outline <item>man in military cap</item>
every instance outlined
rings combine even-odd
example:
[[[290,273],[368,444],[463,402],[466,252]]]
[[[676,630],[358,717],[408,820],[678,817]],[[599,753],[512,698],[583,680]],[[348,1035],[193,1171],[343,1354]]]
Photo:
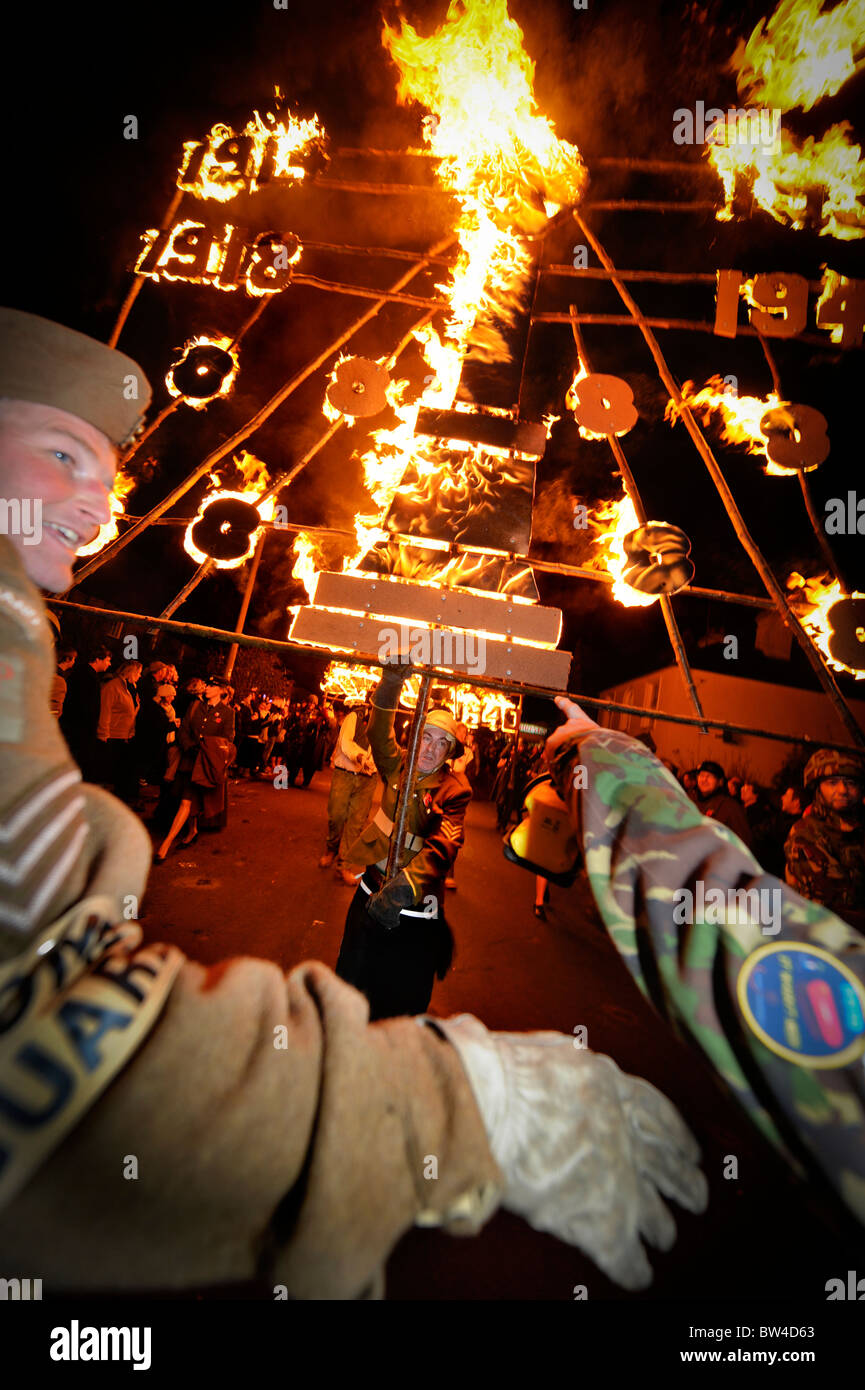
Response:
[[[822,904],[859,930],[865,932],[865,823],[863,819],[863,791],[865,787],[865,761],[854,755],[831,749],[821,749],[812,756],[805,768],[804,779],[806,788],[813,788],[814,796],[810,811],[793,825],[785,843],[786,881],[805,897]]]
[[[625,1288],[644,1287],[652,1279],[642,1240],[669,1249],[676,1230],[659,1192],[698,1212],[707,1204],[696,1142],[659,1091],[560,1034],[492,1034],[476,1019],[396,1019],[370,1025],[366,1000],[320,963],[306,961],[287,976],[273,963],[246,959],[204,968],[168,945],[145,945],[135,920],[151,858],[149,839],[137,818],[108,792],[83,784],[48,706],[53,667],[51,636],[38,588],[66,589],[75,553],[107,518],[116,451],[150,398],[145,376],[132,360],[72,330],[15,310],[0,310],[0,494],[40,504],[42,535],[0,535],[0,1242],[7,1270],[43,1280],[46,1292],[206,1288],[255,1280],[298,1298],[356,1298],[382,1292],[384,1263],[400,1236],[415,1224],[475,1233],[499,1204],[584,1251]],[[434,882],[460,832],[456,807],[446,808],[423,886]],[[450,727],[432,715],[422,763],[429,787]],[[388,917],[413,882],[410,863],[397,888],[377,901]],[[424,1154],[439,1159],[438,1181],[427,1182]],[[130,1156],[138,1159],[137,1180],[124,1181]]]
[[[429,1006],[435,976],[443,980],[451,962],[454,942],[444,914],[445,883],[464,838],[465,813],[472,794],[470,784],[448,766],[448,759],[462,755],[464,749],[455,720],[446,709],[433,708],[426,716],[419,743],[416,780],[408,806],[400,872],[384,881],[407,754],[399,748],[394,735],[394,720],[402,684],[411,666],[398,663],[385,666],[373,699],[367,735],[376,767],[385,784],[381,804],[372,821],[347,850],[345,864],[364,869],[348,917],[335,971],[364,992],[369,1000],[371,1019],[421,1013]]]

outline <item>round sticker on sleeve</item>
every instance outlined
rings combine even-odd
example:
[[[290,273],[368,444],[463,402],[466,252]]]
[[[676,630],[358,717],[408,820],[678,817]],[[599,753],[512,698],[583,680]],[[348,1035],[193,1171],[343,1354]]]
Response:
[[[804,943],[774,942],[756,950],[743,963],[737,981],[738,1001],[750,1030],[774,1053],[798,1065],[811,1068],[838,1068],[849,1064],[865,1053],[865,990],[855,975],[825,949]]]

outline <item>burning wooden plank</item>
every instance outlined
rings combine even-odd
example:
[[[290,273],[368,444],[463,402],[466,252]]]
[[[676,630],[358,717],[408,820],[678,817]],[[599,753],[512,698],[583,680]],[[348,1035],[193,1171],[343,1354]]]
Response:
[[[528,642],[541,647],[554,648],[561,636],[562,614],[558,609],[481,595],[460,589],[413,583],[402,579],[323,572],[317,574],[312,599],[317,607],[340,610],[390,620],[406,620],[423,625],[433,624],[491,635],[516,642]]]
[[[523,683],[563,692],[566,688],[571,662],[571,653],[522,643],[510,643],[448,628],[433,628],[420,623],[395,624],[384,619],[366,617],[307,605],[300,609],[292,624],[289,635],[289,641],[322,647],[379,662],[402,651],[414,659],[443,673],[484,678],[484,684],[492,687],[498,682]]]

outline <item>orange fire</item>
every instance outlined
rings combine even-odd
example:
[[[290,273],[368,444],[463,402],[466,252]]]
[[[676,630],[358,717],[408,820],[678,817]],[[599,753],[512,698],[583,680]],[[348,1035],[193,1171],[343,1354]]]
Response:
[[[779,222],[801,229],[816,221],[820,234],[846,240],[865,236],[865,217],[860,199],[865,193],[865,168],[860,147],[852,141],[849,121],[833,125],[819,138],[798,139],[782,123],[775,139],[763,140],[743,108],[727,123],[725,143],[708,142],[705,153],[724,184],[725,205],[717,215],[720,221],[731,219],[737,180],[744,179],[758,204]],[[728,65],[736,76],[740,101],[782,114],[798,107],[809,111],[822,97],[835,94],[864,63],[860,55],[865,48],[865,0],[844,0],[824,15],[825,0],[782,0],[771,18],[758,24],[747,42],[741,40]]]
[[[315,537],[301,530],[296,536],[293,544],[296,561],[292,569],[292,577],[301,580],[307,592],[308,598],[312,602],[317,574],[322,566],[323,561],[318,550]]]
[[[605,571],[614,576],[613,595],[624,607],[647,606],[657,601],[660,595],[647,593],[634,588],[624,580],[623,575],[628,563],[624,548],[624,537],[640,525],[633,502],[627,493],[619,500],[603,503],[589,513],[589,523],[600,532],[594,539],[594,544],[602,548],[599,554],[586,561],[589,568]]]
[[[855,669],[836,659],[829,650],[829,640],[833,631],[828,614],[833,605],[846,596],[838,581],[833,579],[826,573],[808,579],[797,572],[793,572],[787,580],[787,587],[790,592],[790,605],[831,668],[851,674],[858,680],[865,679],[865,670]],[[865,598],[862,594],[855,592],[848,597]]]
[[[192,538],[193,527],[202,519],[207,508],[218,499],[229,499],[247,503],[257,510],[262,524],[273,520],[275,513],[275,501],[272,497],[263,502],[259,502],[270,480],[266,465],[246,450],[233,460],[245,486],[240,490],[226,489],[216,474],[210,474],[210,480],[214,486],[203,498],[196,516],[187,528],[184,537],[184,549],[199,565],[211,558],[199,549]],[[262,533],[262,526],[250,532],[245,552],[237,558],[226,560],[213,560],[217,569],[238,569],[252,556]],[[221,529],[225,531],[229,523],[224,523]]]
[[[865,63],[865,11],[863,0],[847,0],[823,14],[827,0],[782,0],[770,18],[759,22],[747,42],[740,40],[730,62],[730,68],[737,75],[739,91],[752,102],[788,111],[796,106],[807,112],[824,96],[833,96]]]
[[[437,181],[454,197],[459,256],[447,282],[435,288],[452,306],[440,330],[427,323],[413,333],[429,370],[420,399],[405,403],[406,383],[391,383],[387,394],[398,423],[370,433],[370,445],[361,456],[364,481],[376,510],[356,516],[357,548],[344,562],[344,569],[353,570],[374,541],[386,537],[382,523],[410,463],[419,475],[432,512],[456,495],[468,495],[475,479],[473,446],[461,441],[441,441],[414,434],[419,408],[453,409],[466,356],[488,362],[505,362],[511,355],[501,329],[512,324],[520,307],[533,259],[529,241],[561,207],[579,202],[588,180],[578,149],[557,138],[550,122],[538,110],[533,91],[534,66],[524,49],[521,29],[508,15],[506,0],[452,0],[443,24],[426,38],[403,20],[396,29],[385,22],[382,41],[399,69],[398,100],[427,108],[422,132],[426,149],[435,156]],[[458,560],[437,569],[425,582],[446,584],[449,570],[456,576],[465,571]],[[505,467],[508,453],[484,448],[485,455],[500,453]]]
[[[720,376],[716,375],[710,378],[704,388],[694,393],[693,381],[686,381],[682,388],[682,401],[707,422],[714,412],[721,415],[723,423],[722,440],[732,444],[745,444],[748,453],[762,456],[766,459],[764,474],[776,476],[795,476],[798,470],[785,468],[769,460],[767,453],[768,440],[759,425],[767,411],[782,404],[778,395],[770,392],[766,398],[736,395],[729,390]],[[674,423],[680,413],[675,401],[669,400],[665,410],[665,419]],[[802,468],[802,472],[814,471],[816,464],[809,468]]]
[[[517,727],[518,703],[515,699],[497,692],[480,690],[471,686],[448,684],[436,692],[436,703],[447,707],[455,719],[466,724],[469,729],[482,726],[495,730],[509,730]],[[327,695],[348,701],[362,701],[378,684],[380,673],[377,669],[334,660],[329,665],[322,676],[322,688]],[[410,676],[403,685],[400,697],[400,706],[407,710],[414,710],[419,692],[419,676]]]
[[[169,370],[165,378],[166,388],[174,398],[183,397],[186,403],[194,409],[202,409],[218,397],[230,395],[237,374],[239,363],[239,356],[231,338],[226,336],[200,335],[188,341],[184,346],[181,357]],[[229,354],[233,363],[232,369],[227,372],[219,388],[207,397],[195,397],[187,396],[175,385],[174,372],[179,364],[195,347],[207,346],[216,348]],[[203,366],[197,369],[199,375],[206,375],[208,369]]]
[[[297,160],[315,144],[322,144],[325,134],[316,116],[301,120],[284,112],[279,116],[269,112],[263,117],[256,110],[243,129],[236,133],[221,123],[215,124],[204,141],[187,141],[183,147],[184,155],[177,178],[177,186],[199,198],[228,202],[242,192],[253,193],[265,184],[274,181],[302,181],[307,173]],[[277,87],[275,95],[279,104],[281,94]]]
[[[110,520],[101,526],[98,536],[91,542],[76,552],[79,557],[95,555],[118,535],[117,517],[125,513],[125,500],[138,481],[130,475],[124,473],[122,469],[117,472],[109,499],[111,514]]]

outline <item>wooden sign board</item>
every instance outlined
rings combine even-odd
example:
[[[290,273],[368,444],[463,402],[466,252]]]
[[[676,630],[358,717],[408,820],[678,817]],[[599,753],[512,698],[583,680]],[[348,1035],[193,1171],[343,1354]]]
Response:
[[[480,677],[492,687],[498,682],[539,686],[561,694],[566,690],[572,657],[570,652],[476,637],[463,631],[427,628],[422,624],[389,624],[381,618],[367,618],[315,606],[300,608],[291,626],[288,640],[367,658],[380,664],[384,645],[407,652],[417,662],[450,674]]]
[[[506,641],[515,639],[555,648],[561,636],[562,615],[559,609],[477,594],[466,590],[423,584],[382,576],[361,576],[321,571],[318,575],[312,601],[317,606],[426,624],[434,624],[494,635]]]

